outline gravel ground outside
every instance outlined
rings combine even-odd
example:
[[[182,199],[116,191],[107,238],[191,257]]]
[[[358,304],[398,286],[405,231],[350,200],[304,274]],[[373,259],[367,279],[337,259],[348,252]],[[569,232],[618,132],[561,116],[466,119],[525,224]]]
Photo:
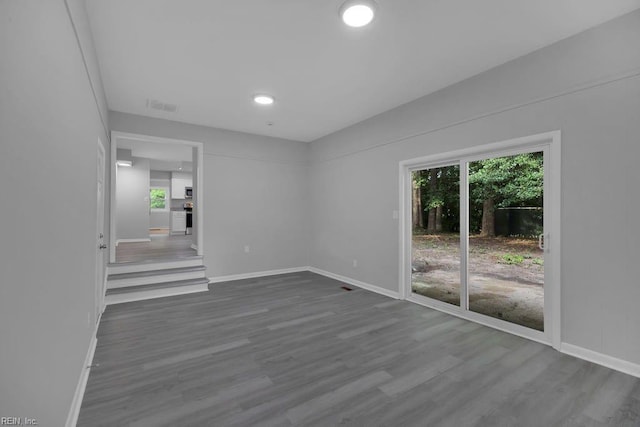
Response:
[[[542,331],[544,326],[543,314],[544,298],[544,282],[543,251],[538,248],[537,240],[529,239],[501,237],[487,238],[472,235],[469,244],[469,262],[470,310]],[[412,288],[415,293],[459,306],[460,285],[459,234],[441,234],[439,235],[413,235],[412,263],[413,267]]]

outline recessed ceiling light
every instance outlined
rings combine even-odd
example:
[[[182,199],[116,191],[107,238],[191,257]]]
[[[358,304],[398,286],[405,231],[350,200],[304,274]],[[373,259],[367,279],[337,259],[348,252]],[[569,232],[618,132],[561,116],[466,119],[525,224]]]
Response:
[[[345,24],[352,27],[356,27],[356,28],[365,26],[373,20],[378,5],[372,0],[349,0],[344,3],[340,9],[340,15]]]
[[[274,97],[270,95],[264,94],[255,94],[253,98],[254,102],[261,105],[270,105],[274,103],[275,101]]]

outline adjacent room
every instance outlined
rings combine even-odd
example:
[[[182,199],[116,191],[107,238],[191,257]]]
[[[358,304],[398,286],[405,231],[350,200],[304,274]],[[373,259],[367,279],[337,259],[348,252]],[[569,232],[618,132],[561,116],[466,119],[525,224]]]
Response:
[[[226,1],[108,0],[3,0],[0,4],[0,170],[5,230],[0,261],[0,424],[58,426],[640,426],[640,270],[638,242],[640,127],[640,0],[498,0],[445,2],[433,0]]]
[[[109,261],[115,263],[126,263],[144,261],[177,259],[197,256],[196,243],[193,234],[193,180],[194,162],[197,158],[193,147],[170,144],[161,144],[135,139],[120,138],[115,145],[116,150],[114,198],[111,204],[113,208],[110,214],[114,217],[112,238],[116,237],[115,258]]]

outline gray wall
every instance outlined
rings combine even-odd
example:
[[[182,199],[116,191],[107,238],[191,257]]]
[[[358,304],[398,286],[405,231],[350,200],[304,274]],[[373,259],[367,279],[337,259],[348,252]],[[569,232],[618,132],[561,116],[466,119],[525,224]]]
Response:
[[[169,208],[171,204],[171,197],[170,193],[171,187],[171,172],[155,171],[151,170],[150,173],[150,183],[151,187],[165,187],[169,189],[167,204]],[[150,211],[150,228],[170,228],[170,211],[168,210],[165,212],[158,212]]]
[[[443,90],[392,110],[311,143],[312,170],[311,175],[312,212],[311,265],[395,291],[399,290],[399,223],[392,218],[392,211],[399,208],[398,179],[399,161],[558,129],[562,130],[562,340],[568,343],[640,364],[640,334],[633,332],[640,319],[637,303],[640,299],[638,247],[640,232],[635,219],[640,210],[638,162],[639,157],[640,111],[640,15],[638,11],[501,66]],[[353,258],[360,260],[358,268],[351,267]]]
[[[204,230],[205,263],[208,277],[308,266],[308,252],[309,222],[306,214],[309,204],[308,181],[308,144],[298,142],[272,138],[114,112],[110,112],[110,125],[113,130],[156,136],[204,142],[204,189],[198,189],[205,207]],[[244,253],[244,245],[250,246],[250,253]]]
[[[116,240],[129,239],[149,239],[149,198],[150,176],[149,160],[134,157],[132,167],[117,167],[116,174],[115,208],[116,214]]]
[[[42,426],[64,426],[95,327],[94,287],[96,274],[96,162],[98,137],[105,146],[108,165],[109,143],[94,95],[65,3],[61,0],[49,1],[0,1],[0,157],[0,200],[12,200],[10,205],[3,205],[0,215],[4,227],[0,247],[0,416],[34,416]],[[83,39],[84,48],[91,48],[90,40]],[[101,84],[94,90],[101,92]]]

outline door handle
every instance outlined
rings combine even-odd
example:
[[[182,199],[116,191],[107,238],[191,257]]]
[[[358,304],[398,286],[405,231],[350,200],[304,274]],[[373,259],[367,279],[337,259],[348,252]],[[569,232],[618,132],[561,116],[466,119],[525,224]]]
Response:
[[[546,243],[546,239],[543,233],[538,236],[538,245],[541,250],[545,251]]]
[[[100,244],[99,247],[99,249],[106,249],[107,247],[107,245],[103,243],[104,244]]]

